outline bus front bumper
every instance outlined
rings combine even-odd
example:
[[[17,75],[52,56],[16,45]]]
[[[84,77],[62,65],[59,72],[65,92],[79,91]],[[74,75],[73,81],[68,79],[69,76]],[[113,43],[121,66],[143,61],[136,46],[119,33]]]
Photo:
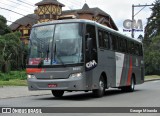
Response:
[[[67,90],[69,91],[73,90],[72,91],[76,90],[74,91],[86,90],[90,90],[89,86],[86,83],[86,81],[84,77],[82,76],[80,77],[71,78],[63,79],[45,79],[29,78],[27,79],[28,83],[28,89],[31,90],[63,90],[67,91]]]

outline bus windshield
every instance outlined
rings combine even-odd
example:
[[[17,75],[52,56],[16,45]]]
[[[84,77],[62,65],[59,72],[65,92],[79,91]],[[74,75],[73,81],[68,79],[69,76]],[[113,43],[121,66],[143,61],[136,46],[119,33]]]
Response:
[[[81,24],[77,23],[68,23],[66,24],[46,25],[44,26],[34,27],[31,32],[30,39],[30,50],[29,61],[29,65],[57,65],[72,64],[79,63],[83,62],[82,45],[82,31]]]

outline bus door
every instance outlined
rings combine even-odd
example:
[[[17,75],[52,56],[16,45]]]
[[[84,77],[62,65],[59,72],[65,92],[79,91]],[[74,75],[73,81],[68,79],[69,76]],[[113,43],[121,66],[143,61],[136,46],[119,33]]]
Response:
[[[94,70],[93,72],[94,69],[97,65],[97,48],[96,37],[96,33],[95,26],[93,25],[88,24],[86,25],[85,38],[85,64],[86,76],[87,80],[86,81],[87,83],[91,88],[93,81],[92,79],[94,78],[93,76],[95,75],[93,74]]]

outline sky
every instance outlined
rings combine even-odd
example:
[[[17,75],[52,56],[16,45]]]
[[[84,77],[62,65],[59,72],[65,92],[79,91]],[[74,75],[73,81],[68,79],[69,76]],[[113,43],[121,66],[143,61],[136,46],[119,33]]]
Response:
[[[87,3],[90,8],[97,7],[98,7],[110,15],[114,21],[118,28],[120,32],[126,35],[131,36],[131,32],[123,32],[124,27],[123,26],[123,22],[127,19],[131,19],[132,17],[132,5],[144,5],[148,4],[149,5],[153,3],[154,3],[155,0],[57,0],[60,2],[64,4],[66,6],[62,9],[64,10],[75,9],[81,9],[86,1],[86,3]],[[0,7],[6,8],[25,15],[33,13],[35,8],[34,4],[40,1],[42,0],[40,0],[0,0]],[[140,10],[144,7],[136,7],[134,8],[135,12],[134,14],[138,13],[135,17],[134,16],[135,20],[141,19],[143,24],[143,28],[144,28],[147,22],[147,18],[151,15],[151,7],[145,7],[141,12]],[[9,11],[6,11],[0,8],[0,15],[3,15],[8,20],[13,22],[18,19],[24,16],[22,16]],[[135,38],[137,38],[140,34],[144,35],[144,31],[142,32],[135,32]],[[29,5],[22,3],[23,2],[25,2],[32,5]],[[12,23],[8,22],[7,24],[9,25]],[[21,2],[19,1],[23,1]]]

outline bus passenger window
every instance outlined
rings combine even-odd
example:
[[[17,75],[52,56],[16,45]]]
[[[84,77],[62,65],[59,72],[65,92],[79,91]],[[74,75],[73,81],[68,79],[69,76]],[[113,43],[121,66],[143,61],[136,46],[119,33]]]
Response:
[[[99,43],[99,47],[102,48],[104,47],[104,43],[103,34],[102,36],[103,32],[100,30],[98,30],[98,37]]]
[[[99,47],[102,48],[109,49],[110,48],[109,39],[109,34],[108,33],[101,30],[98,30],[98,35],[99,43]]]
[[[143,48],[141,44],[139,48],[140,56],[143,56]]]
[[[123,52],[125,52],[126,54],[127,50],[127,40],[125,39],[123,39],[123,43],[122,44],[123,48]]]
[[[132,54],[132,45],[131,41],[128,41],[128,53],[131,54]]]
[[[112,50],[117,50],[117,45],[116,36],[111,35],[111,40]]]
[[[126,52],[127,42],[124,38],[119,38],[119,46],[120,52],[126,53],[124,52]]]
[[[106,32],[104,32],[104,47],[108,49],[110,48],[109,39],[109,34]]]
[[[139,45],[137,43],[135,46],[135,54],[138,55],[139,55]]]
[[[118,52],[122,52],[121,39],[120,37],[117,37],[117,42],[116,40],[117,44],[117,50]]]
[[[135,49],[134,42],[132,42],[132,54],[135,55]]]

